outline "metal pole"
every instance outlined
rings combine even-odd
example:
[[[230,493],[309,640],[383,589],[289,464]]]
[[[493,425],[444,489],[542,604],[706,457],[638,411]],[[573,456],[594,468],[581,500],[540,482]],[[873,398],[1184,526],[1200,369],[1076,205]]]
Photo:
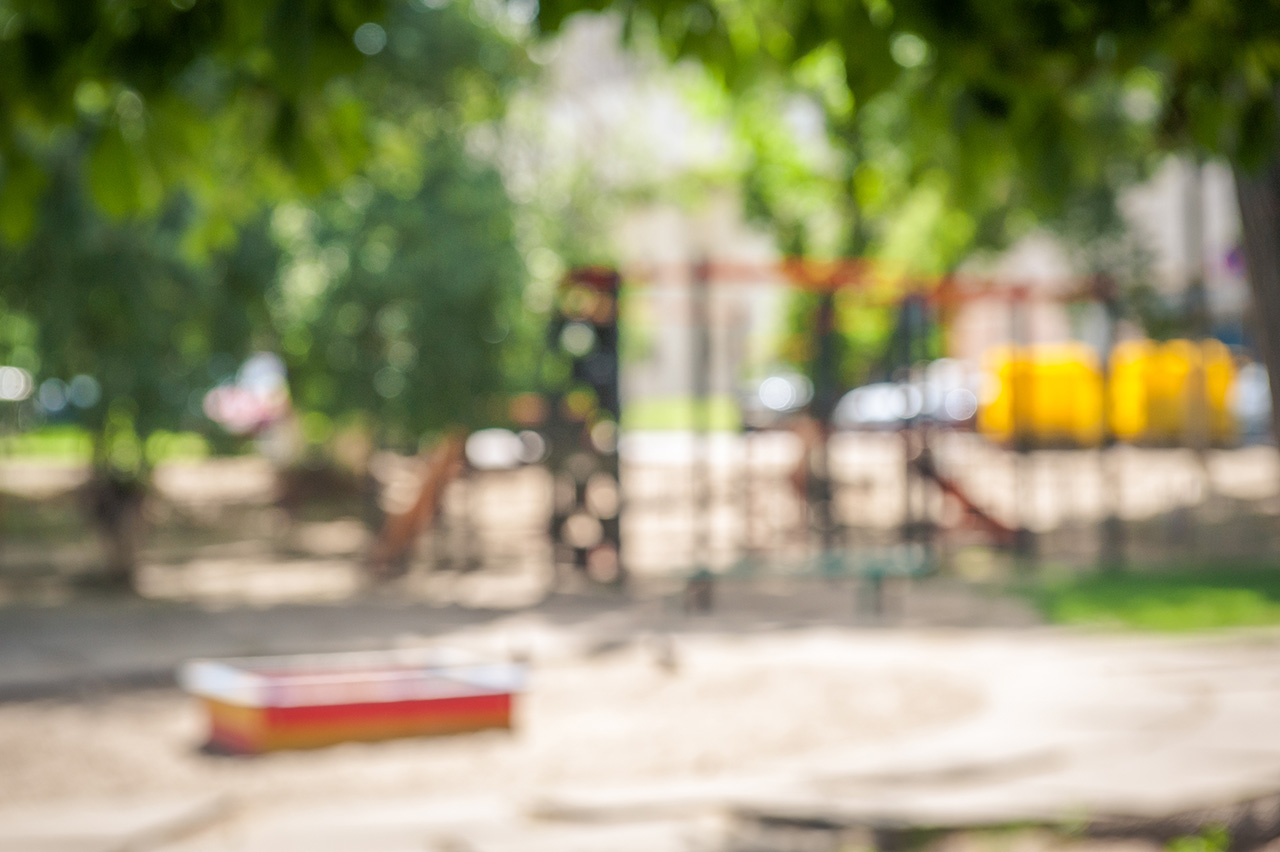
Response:
[[[824,569],[831,565],[836,545],[836,526],[833,503],[833,491],[830,460],[830,439],[833,415],[840,396],[838,371],[839,343],[836,325],[834,290],[829,289],[824,292],[819,305],[816,326],[818,340],[812,413],[818,430],[818,437],[813,449],[814,455],[810,469],[811,477],[810,498],[818,531]]]
[[[748,328],[748,315],[740,298],[734,304],[727,346],[728,375],[732,377],[741,415],[740,432],[741,445],[740,468],[737,478],[738,495],[737,501],[741,514],[742,529],[737,543],[740,559],[749,560],[754,556],[753,534],[754,518],[752,499],[753,478],[751,469],[753,457],[750,439],[753,427],[750,421],[744,387],[747,370],[746,340]]]
[[[693,562],[698,569],[708,569],[711,559],[711,496],[710,441],[711,340],[709,312],[709,263],[704,259],[695,263],[690,293],[690,321],[692,352],[691,367],[691,381],[694,442],[693,451]]]
[[[900,426],[903,449],[903,515],[900,535],[902,545],[910,544],[915,540],[917,523],[915,493],[914,461],[918,450],[915,439],[914,419],[904,416]],[[903,340],[903,351],[904,359],[902,393],[907,395],[914,387],[913,362],[915,330],[914,313],[909,297],[905,297],[899,307]],[[904,413],[909,402],[904,398]]]
[[[741,551],[744,559],[752,560],[756,555],[758,538],[755,533],[756,521],[755,491],[756,481],[754,470],[755,455],[753,438],[755,433],[753,427],[745,425],[742,433],[743,447],[743,468],[741,481],[742,489],[741,501],[743,526]]]
[[[1104,570],[1118,571],[1123,570],[1126,557],[1124,527],[1121,515],[1122,487],[1120,461],[1116,453],[1111,374],[1114,362],[1114,349],[1118,340],[1119,322],[1119,297],[1115,281],[1107,274],[1100,274],[1094,279],[1095,294],[1103,306],[1105,319],[1104,348],[1101,354],[1102,412],[1102,432],[1099,447],[1099,471],[1102,483],[1101,495],[1105,504],[1099,560],[1100,565]]]
[[[1025,288],[1018,288],[1011,293],[1010,303],[1011,349],[1010,391],[1011,399],[1011,421],[1016,455],[1015,464],[1015,487],[1017,522],[1015,537],[1015,549],[1017,557],[1025,565],[1034,558],[1035,540],[1028,523],[1034,494],[1030,479],[1032,442],[1030,410],[1032,377],[1029,364],[1027,301],[1028,294]]]
[[[1204,352],[1204,342],[1210,332],[1204,270],[1203,188],[1201,158],[1197,155],[1191,160],[1185,197],[1184,216],[1187,274],[1185,301],[1186,320],[1194,347],[1188,374],[1184,434],[1195,456],[1201,482],[1201,498],[1207,497],[1212,487],[1207,455],[1210,438]],[[1193,511],[1189,504],[1184,529],[1188,546],[1195,547],[1197,539]]]

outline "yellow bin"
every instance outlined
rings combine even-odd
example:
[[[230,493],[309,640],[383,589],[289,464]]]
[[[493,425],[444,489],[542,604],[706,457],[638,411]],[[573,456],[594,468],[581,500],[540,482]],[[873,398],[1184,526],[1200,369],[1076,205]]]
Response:
[[[1235,379],[1235,364],[1228,347],[1217,341],[1176,340],[1160,343],[1144,339],[1120,343],[1113,349],[1108,398],[1111,424],[1116,438],[1127,442],[1161,445],[1192,445],[1201,439],[1214,446],[1230,445],[1237,439],[1237,426],[1229,406],[1229,391]],[[1021,436],[1034,446],[1097,446],[1102,439],[1104,389],[1098,355],[1091,347],[1078,343],[993,348],[985,358],[985,368],[991,380],[978,411],[978,431],[994,440],[1008,444]]]
[[[1163,445],[1194,444],[1200,438],[1212,445],[1232,444],[1237,438],[1237,426],[1229,405],[1229,391],[1235,379],[1236,367],[1229,348],[1217,340],[1202,341],[1176,340],[1160,343],[1143,339],[1118,343],[1113,352],[1111,392],[1113,428],[1118,439],[1134,442]]]
[[[984,392],[978,414],[978,430],[995,441],[1010,442],[1020,437],[1037,446],[1091,446],[1100,443],[1102,436],[1103,398],[1102,376],[1097,356],[1092,348],[1078,342],[1020,347],[1003,347],[989,351],[984,363],[992,384]]]

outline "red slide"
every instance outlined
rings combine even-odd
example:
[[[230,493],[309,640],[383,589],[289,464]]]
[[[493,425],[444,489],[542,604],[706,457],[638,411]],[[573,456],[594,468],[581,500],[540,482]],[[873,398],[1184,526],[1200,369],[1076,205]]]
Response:
[[[920,475],[936,483],[943,493],[956,499],[971,517],[1002,546],[1012,546],[1016,538],[1016,531],[996,519],[974,503],[961,486],[955,481],[944,476],[938,471],[931,452],[926,447],[912,463]]]

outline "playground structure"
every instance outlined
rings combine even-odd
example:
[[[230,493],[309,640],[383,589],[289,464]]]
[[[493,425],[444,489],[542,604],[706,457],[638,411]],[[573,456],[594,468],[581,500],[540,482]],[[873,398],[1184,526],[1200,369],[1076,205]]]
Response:
[[[539,445],[527,458],[550,497],[526,527],[546,530],[551,562],[596,582],[622,585],[630,574],[707,577],[768,575],[885,577],[952,569],[981,558],[1017,566],[1049,560],[1108,565],[1172,554],[1184,557],[1209,543],[1266,545],[1256,508],[1259,489],[1239,484],[1274,462],[1268,448],[1238,449],[1246,430],[1235,413],[1243,356],[1215,340],[1152,342],[1125,328],[1104,281],[1054,288],[955,278],[932,281],[890,275],[864,262],[786,262],[774,264],[697,263],[686,269],[579,270],[566,277],[556,300],[541,366],[545,392],[519,440]],[[660,358],[679,364],[686,381],[684,432],[647,432],[629,427],[620,343],[637,319],[618,313],[645,299],[664,300],[651,310]],[[796,291],[811,294],[805,361],[785,367],[774,351],[779,331],[750,329],[740,303],[768,291],[773,316]],[[850,388],[840,376],[843,326],[863,308],[888,312],[893,328],[882,351],[872,355],[867,384]],[[954,328],[981,316],[980,347],[955,352]],[[1067,324],[1068,310],[1094,317],[1086,335]],[[1228,511],[1198,512],[1221,494]],[[724,402],[731,401],[737,429],[723,423]],[[1051,310],[1061,313],[1056,330],[1042,319]],[[456,514],[445,525],[472,524]]]

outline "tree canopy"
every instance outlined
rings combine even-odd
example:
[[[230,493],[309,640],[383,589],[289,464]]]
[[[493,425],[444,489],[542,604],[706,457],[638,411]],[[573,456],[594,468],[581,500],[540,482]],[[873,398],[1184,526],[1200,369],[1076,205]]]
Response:
[[[96,204],[113,218],[158,212],[176,188],[187,193],[211,242],[231,240],[236,222],[249,217],[264,195],[316,189],[356,170],[368,148],[363,106],[343,80],[360,69],[378,40],[374,29],[388,6],[383,0],[344,0],[328,3],[234,0],[179,0],[165,4],[124,0],[4,0],[0,5],[0,156],[3,166],[0,229],[11,241],[33,231],[38,202],[52,175],[44,152],[73,135],[87,140],[86,179]]]
[[[511,207],[495,169],[469,159],[454,140],[443,136],[428,145],[424,172],[412,194],[383,191],[366,182],[352,184],[343,195],[311,209],[297,205],[277,211],[277,228],[291,258],[273,299],[273,314],[299,406],[337,418],[361,416],[401,444],[412,445],[423,431],[458,424],[478,425],[493,417],[492,398],[502,387],[499,350],[515,323],[509,307],[518,300],[523,264],[513,242]]]
[[[503,100],[526,60],[506,23],[463,2],[434,8],[422,4],[353,2],[256,4],[202,0],[194,4],[93,3],[83,21],[68,4],[0,4],[0,34],[17,46],[0,54],[29,92],[6,104],[9,134],[0,144],[8,180],[29,167],[33,195],[0,193],[24,223],[0,249],[0,360],[35,374],[57,397],[73,378],[93,382],[92,405],[41,405],[56,418],[73,418],[98,436],[102,463],[128,469],[139,465],[138,442],[157,429],[185,428],[203,422],[201,396],[230,377],[253,349],[274,349],[286,356],[297,403],[330,416],[355,412],[407,436],[470,417],[499,383],[497,343],[511,320],[502,315],[522,279],[521,261],[512,243],[512,205],[493,166],[466,149],[470,131],[501,114]],[[241,135],[247,115],[263,108],[265,136]],[[101,111],[86,107],[86,91],[113,93]],[[280,124],[312,109],[322,120]],[[129,104],[142,105],[132,131]],[[167,171],[146,178],[150,162]],[[198,81],[221,81],[212,93]],[[350,109],[323,112],[340,101]]]
[[[800,64],[825,51],[838,59],[853,106],[861,106],[912,73],[924,73],[931,83],[932,107],[944,106],[957,131],[974,122],[995,122],[1015,139],[1040,151],[1053,148],[1055,132],[1074,125],[1073,101],[1101,76],[1145,89],[1155,100],[1134,99],[1134,110],[1155,110],[1164,141],[1179,148],[1192,144],[1239,161],[1258,163],[1271,153],[1276,125],[1274,85],[1280,66],[1280,7],[1273,3],[1190,2],[1186,0],[1130,0],[1114,3],[1073,3],[1037,0],[1010,3],[993,0],[877,0],[840,4],[801,0],[790,2],[708,0],[676,5],[659,0],[544,0],[538,18],[545,30],[554,31],[576,10],[613,8],[626,17],[629,28],[651,27],[673,55],[698,58],[736,88]]]
[[[624,31],[658,39],[671,57],[697,59],[741,99],[784,82],[788,88],[821,70],[827,124],[847,162],[843,192],[849,207],[843,225],[854,253],[870,238],[863,217],[876,208],[873,189],[892,189],[881,197],[911,201],[932,193],[936,209],[952,215],[939,243],[965,251],[1007,239],[1029,216],[1076,232],[1094,243],[1092,265],[1103,261],[1109,230],[1119,224],[1114,202],[1117,189],[1136,178],[1156,152],[1223,157],[1235,168],[1259,347],[1270,370],[1273,398],[1280,399],[1280,233],[1280,92],[1280,4],[1198,0],[1124,0],[1112,3],[1078,3],[1055,0],[862,0],[858,2],[711,0],[679,5],[661,0],[542,0],[538,22],[546,32],[556,31],[575,11],[611,10],[625,18]],[[872,147],[887,114],[901,119],[884,141],[896,150],[882,157]],[[883,162],[914,162],[903,184],[884,179]],[[760,185],[754,199],[788,212]],[[927,235],[929,227],[918,219],[908,230]],[[1279,405],[1273,411],[1280,432]]]

